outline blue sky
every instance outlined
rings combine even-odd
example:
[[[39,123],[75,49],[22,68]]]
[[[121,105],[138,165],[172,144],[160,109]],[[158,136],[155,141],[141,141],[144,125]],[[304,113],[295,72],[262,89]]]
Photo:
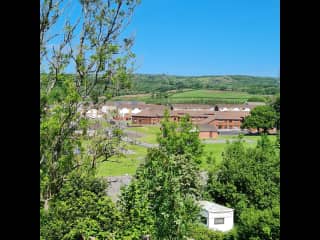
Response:
[[[141,73],[183,75],[221,75],[234,74],[279,77],[280,69],[280,0],[158,0],[141,0],[141,4],[137,7],[133,17],[131,23],[124,33],[135,36],[135,43],[132,50],[136,55],[136,73]],[[72,4],[66,13],[71,19],[75,20],[80,10],[79,4]],[[72,71],[73,67],[69,66],[67,71]]]
[[[262,76],[279,76],[280,66],[280,0],[149,0],[142,0],[135,12],[131,23],[126,32],[135,34],[135,43],[133,50],[137,55],[136,64],[138,73],[159,73],[183,75],[240,74]]]

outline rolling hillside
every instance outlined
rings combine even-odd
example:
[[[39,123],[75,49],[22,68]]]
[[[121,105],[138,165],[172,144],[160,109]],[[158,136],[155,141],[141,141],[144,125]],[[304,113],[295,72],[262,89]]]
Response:
[[[164,92],[172,90],[191,89],[205,89],[220,90],[239,91],[254,94],[260,94],[265,95],[274,94],[279,92],[279,79],[271,77],[262,77],[238,75],[214,76],[177,76],[161,74],[163,75],[143,74],[135,74],[132,79],[132,93],[141,93]]]

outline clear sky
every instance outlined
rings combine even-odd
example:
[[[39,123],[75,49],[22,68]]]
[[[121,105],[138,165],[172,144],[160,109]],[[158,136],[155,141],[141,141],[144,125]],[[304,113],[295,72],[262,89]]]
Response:
[[[132,51],[137,55],[136,62],[136,73],[153,73],[179,75],[223,75],[232,74],[279,77],[280,69],[280,0],[141,0],[141,4],[136,9],[130,25],[125,31],[125,35],[135,35],[135,43]],[[67,14],[74,20],[78,16],[80,9],[74,0]],[[67,71],[74,71],[73,67],[69,66]]]
[[[127,32],[135,34],[135,43],[133,50],[137,55],[137,73],[160,73],[180,75],[193,75],[234,74],[264,76],[279,76],[280,68],[280,0],[157,0],[141,0],[141,4],[137,8]]]

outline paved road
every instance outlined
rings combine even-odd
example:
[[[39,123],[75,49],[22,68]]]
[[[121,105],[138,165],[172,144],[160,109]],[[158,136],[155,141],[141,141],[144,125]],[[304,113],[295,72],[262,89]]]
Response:
[[[155,147],[159,146],[157,145],[159,144],[153,144],[142,142],[138,140],[131,138],[127,137],[123,137],[122,140],[126,142],[130,143],[144,147],[150,148]]]
[[[223,139],[214,139],[216,140],[210,139],[204,139],[206,140],[202,140],[206,143],[226,143],[227,141],[232,142],[237,141],[237,139],[227,139],[229,140]],[[247,139],[243,140],[248,143],[255,143],[255,141],[251,140],[245,140]]]

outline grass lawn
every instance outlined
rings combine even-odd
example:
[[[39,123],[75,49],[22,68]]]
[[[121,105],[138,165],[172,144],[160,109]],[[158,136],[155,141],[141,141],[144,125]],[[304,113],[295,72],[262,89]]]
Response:
[[[127,130],[131,131],[129,132],[134,132],[141,133],[145,136],[138,138],[139,141],[148,143],[152,144],[156,144],[157,142],[157,133],[160,133],[160,126],[158,125],[154,125],[150,126],[134,127],[132,127],[128,128]]]
[[[221,163],[222,159],[222,154],[225,150],[227,143],[205,143],[204,146],[204,153],[202,158],[201,169],[205,169],[208,170],[213,166],[209,166],[211,165],[207,163],[207,156],[210,155],[214,157],[215,161],[215,165],[219,165]],[[245,141],[245,146],[250,147],[255,147],[259,138],[260,140],[260,136],[244,136],[243,140]],[[228,140],[233,139],[237,139],[237,136],[231,135],[226,135],[224,136],[219,136],[218,139],[223,139]],[[275,141],[277,136],[271,135],[268,137],[272,140],[270,141]],[[246,140],[250,140],[247,143]]]
[[[147,153],[147,148],[135,145],[128,145],[127,149],[134,151],[134,154],[127,154],[123,156],[119,157],[115,156],[111,158],[112,162],[105,162],[98,166],[98,176],[115,176],[127,174],[131,175],[135,174],[137,168],[144,160]],[[213,168],[220,164],[222,160],[222,154],[225,150],[227,143],[219,143],[204,143],[204,153],[202,158],[202,162],[200,166],[202,170],[208,170]],[[160,132],[159,126],[145,126],[141,127],[132,127],[128,128],[131,132],[136,131],[145,134],[145,136],[138,138],[141,141],[149,143],[156,143],[156,133]],[[244,141],[248,140],[250,141],[245,143],[245,146],[250,147],[254,147],[260,137],[258,136],[244,136]],[[223,136],[219,136],[218,139],[221,140],[226,140],[237,139],[237,136],[231,135],[227,135]],[[215,161],[213,164],[207,163],[207,156],[210,155],[214,157]],[[276,140],[276,136],[269,136],[273,142]]]
[[[134,175],[139,165],[143,162],[145,157],[147,153],[147,148],[135,145],[129,145],[127,149],[132,150],[136,153],[132,154],[127,154],[123,156],[117,157],[119,156],[113,156],[110,160],[112,161],[108,162],[105,162],[101,163],[98,167],[97,176],[99,177],[124,175],[125,174]]]

